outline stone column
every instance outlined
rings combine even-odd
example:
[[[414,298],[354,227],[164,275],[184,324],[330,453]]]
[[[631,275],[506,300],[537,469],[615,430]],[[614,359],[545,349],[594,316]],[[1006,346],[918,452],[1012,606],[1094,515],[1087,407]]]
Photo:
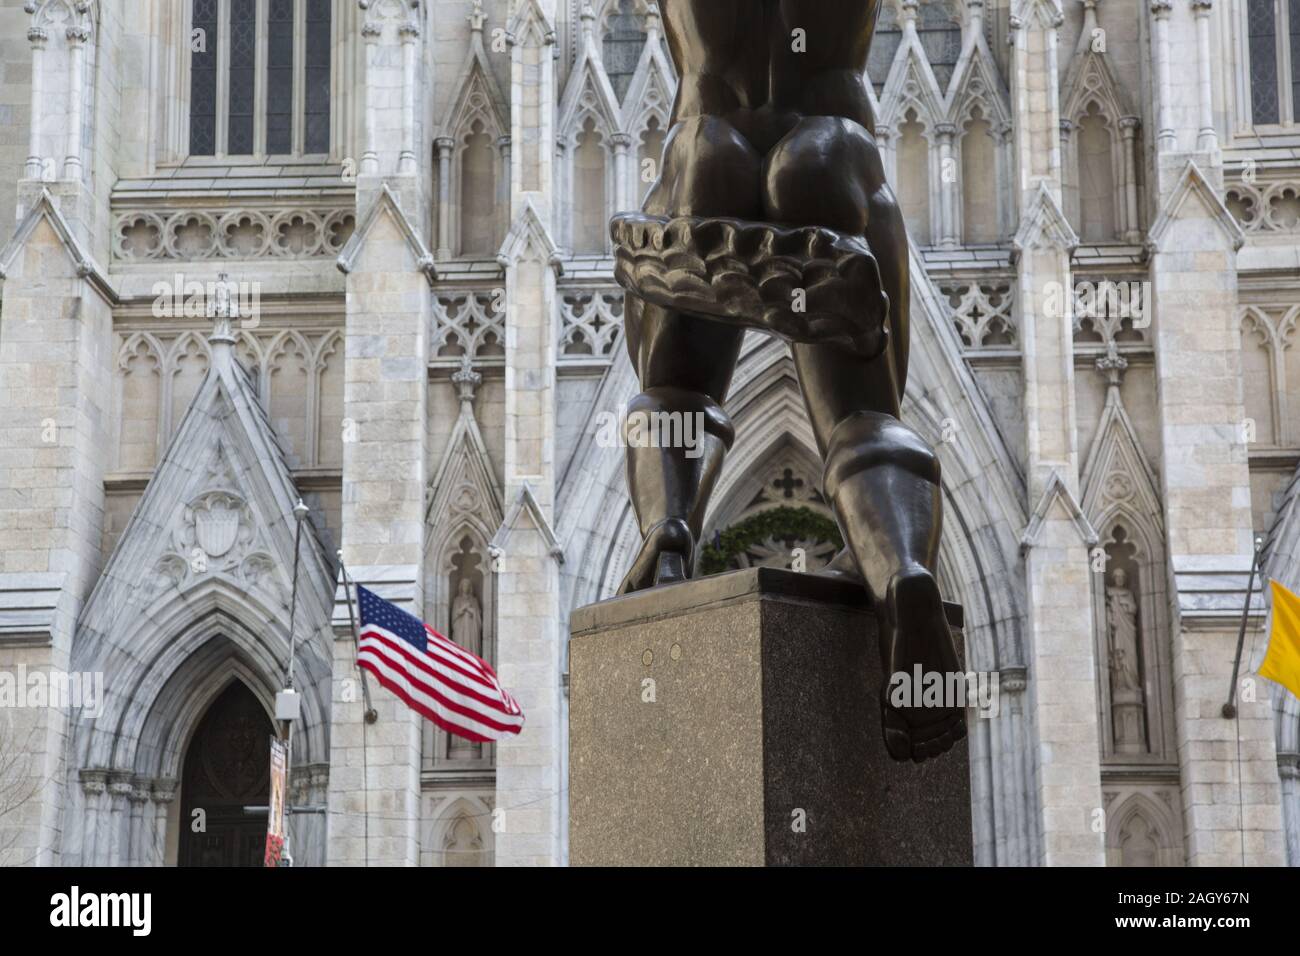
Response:
[[[129,799],[133,789],[130,772],[116,771],[110,775],[109,791],[110,799],[109,824],[109,836],[106,863],[111,866],[121,866],[127,864],[128,850],[123,844],[129,822]]]
[[[940,164],[940,193],[939,212],[940,226],[937,246],[944,249],[956,249],[958,244],[956,202],[959,174],[955,166],[955,159],[953,153],[953,145],[957,127],[953,123],[942,122],[935,125],[934,131],[938,141]]]
[[[1150,5],[1153,22],[1152,38],[1155,79],[1155,90],[1157,101],[1157,151],[1173,150],[1176,146],[1176,137],[1173,127],[1171,104],[1172,90],[1170,76],[1169,18],[1172,8],[1172,0],[1151,0]]]
[[[573,185],[575,177],[574,163],[576,155],[568,142],[563,138],[557,138],[556,145],[556,223],[553,235],[557,245],[571,254],[573,249],[574,215]]]
[[[1203,151],[1218,150],[1218,141],[1213,112],[1212,81],[1213,62],[1211,56],[1210,33],[1210,17],[1214,0],[1190,0],[1196,22],[1199,111],[1199,125],[1197,149]],[[1292,30],[1300,29],[1300,25],[1292,24]]]
[[[416,169],[415,140],[417,127],[416,118],[416,65],[417,43],[420,33],[419,25],[413,21],[405,21],[399,29],[402,45],[403,78],[402,97],[402,145],[398,163],[398,174],[416,174]]]
[[[43,178],[43,161],[41,149],[41,130],[43,123],[44,107],[43,78],[45,51],[48,34],[43,28],[33,27],[28,30],[27,35],[32,47],[31,113],[29,137],[29,152],[25,169],[25,178],[34,179]]]
[[[1080,203],[1077,178],[1077,165],[1074,161],[1072,138],[1075,127],[1075,123],[1063,117],[1059,122],[1060,136],[1060,147],[1062,155],[1061,189],[1062,197],[1062,208],[1068,221],[1075,223],[1080,222]]]
[[[364,46],[364,84],[362,96],[364,104],[363,143],[363,151],[360,169],[361,174],[379,174],[379,164],[376,136],[377,117],[375,81],[377,48],[382,31],[378,23],[366,22],[361,29]]]
[[[1038,820],[1025,812],[1025,807],[1035,804],[1036,782],[1033,763],[1034,746],[1029,704],[1025,694],[1028,684],[1026,667],[1003,667],[999,672],[1000,710],[991,739],[991,766],[1007,768],[1008,774],[994,774],[993,785],[997,807],[1002,814],[993,827],[996,834],[995,859],[999,865],[1030,866],[1041,860],[1041,833]],[[991,862],[977,858],[977,864]]]
[[[82,120],[84,109],[84,72],[85,44],[89,37],[89,29],[81,26],[70,26],[66,30],[70,58],[69,103],[66,156],[64,168],[64,178],[79,180],[82,174]]]
[[[165,866],[167,849],[167,826],[168,808],[175,796],[177,781],[171,778],[159,778],[154,780],[151,796],[153,803],[153,816],[152,827],[148,832],[148,842],[145,847],[144,860],[148,866]],[[188,821],[181,820],[180,826],[188,825]]]
[[[439,261],[451,259],[453,244],[451,233],[451,206],[452,198],[451,181],[453,152],[455,143],[451,137],[440,137],[435,140],[438,163],[438,186],[439,190],[438,229],[436,256]]]
[[[1139,157],[1138,150],[1142,147],[1136,135],[1141,121],[1137,117],[1129,116],[1120,119],[1119,124],[1123,141],[1122,149],[1124,160],[1123,173],[1124,209],[1125,213],[1124,240],[1130,243],[1139,243],[1142,237],[1138,208],[1137,164]]]
[[[134,867],[144,866],[147,862],[147,837],[152,831],[153,825],[152,814],[146,817],[146,809],[150,798],[149,779],[142,777],[134,777],[131,782],[132,788],[128,798],[130,803],[128,852],[127,865]]]
[[[631,144],[631,137],[624,133],[615,133],[611,138],[615,153],[614,173],[615,179],[615,189],[613,198],[614,211],[627,211],[630,207],[628,196],[629,181],[628,162],[629,148]]]
[[[84,797],[84,818],[82,824],[82,849],[81,862],[83,866],[92,866],[101,865],[100,841],[106,838],[103,811],[104,796],[107,789],[108,775],[106,771],[96,770],[81,770],[79,776]]]
[[[504,235],[509,228],[511,211],[511,175],[512,163],[511,138],[508,134],[499,137],[495,144],[499,153],[501,174],[498,178],[498,201],[499,217],[498,226],[500,235]]]

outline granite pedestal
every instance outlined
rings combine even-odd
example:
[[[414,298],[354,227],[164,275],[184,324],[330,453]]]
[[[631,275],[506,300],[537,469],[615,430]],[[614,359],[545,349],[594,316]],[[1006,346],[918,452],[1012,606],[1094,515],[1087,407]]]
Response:
[[[875,619],[863,590],[845,582],[762,567],[636,593],[578,609],[571,616],[570,671],[570,863],[579,865],[970,865],[972,860],[969,764],[966,739],[941,757],[919,765],[891,760],[880,733],[879,691],[882,684]],[[949,618],[960,641],[960,608],[949,604]]]

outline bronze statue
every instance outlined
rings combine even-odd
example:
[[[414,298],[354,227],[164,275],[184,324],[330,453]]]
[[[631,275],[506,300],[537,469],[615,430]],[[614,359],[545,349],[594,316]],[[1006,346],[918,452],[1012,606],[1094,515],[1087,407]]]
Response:
[[[885,178],[863,79],[880,0],[659,0],[669,48],[681,77],[659,177],[640,212],[621,214],[611,222],[618,282],[628,291],[625,316],[627,342],[643,391],[629,406],[629,414],[698,414],[705,423],[704,450],[628,445],[628,481],[644,542],[623,584],[623,592],[682,581],[691,575],[705,510],[735,432],[723,407],[746,328],[766,330],[790,341],[808,412],[825,465],[824,486],[848,546],[823,572],[865,582],[877,609],[884,672],[955,672],[959,665],[935,577],[941,525],[939,460],[918,434],[898,420],[908,361],[908,245],[902,216]],[[962,708],[893,708],[881,693],[882,727],[891,756],[919,761],[943,753],[965,734]]]

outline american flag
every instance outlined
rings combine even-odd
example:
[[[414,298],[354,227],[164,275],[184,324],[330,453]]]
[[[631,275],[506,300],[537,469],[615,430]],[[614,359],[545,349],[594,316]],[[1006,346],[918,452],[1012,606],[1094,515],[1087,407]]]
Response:
[[[525,719],[517,701],[502,687],[493,669],[485,661],[455,644],[424,623],[357,584],[361,621],[358,664],[372,673],[380,683],[411,707],[447,732],[477,742],[496,741],[521,732]]]

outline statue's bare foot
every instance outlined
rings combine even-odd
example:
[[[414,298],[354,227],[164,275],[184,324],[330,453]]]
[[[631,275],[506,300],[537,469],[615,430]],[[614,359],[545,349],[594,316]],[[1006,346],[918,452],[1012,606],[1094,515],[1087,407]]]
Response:
[[[863,580],[851,551],[846,546],[837,553],[827,565],[812,573],[816,575],[845,581],[859,585],[863,585]]]
[[[677,583],[688,579],[692,567],[695,545],[694,538],[685,520],[668,518],[660,521],[649,529],[641,547],[618,591],[621,595],[663,584]]]
[[[948,699],[949,675],[959,672],[960,667],[938,587],[932,575],[922,567],[894,575],[878,611],[880,626],[880,643],[885,682],[881,692],[882,730],[887,749],[894,759],[920,762],[943,753],[966,735],[963,702]],[[913,688],[917,664],[923,677],[933,674],[941,675],[945,691],[938,706],[914,706],[920,701],[922,688]],[[907,675],[907,706],[896,706],[897,701],[890,698],[894,674]]]

